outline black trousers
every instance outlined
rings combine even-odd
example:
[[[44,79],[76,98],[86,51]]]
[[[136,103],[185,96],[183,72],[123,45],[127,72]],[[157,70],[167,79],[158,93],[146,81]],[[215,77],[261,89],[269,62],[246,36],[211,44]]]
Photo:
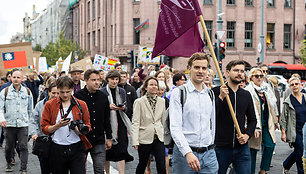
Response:
[[[139,162],[136,169],[136,174],[144,174],[146,167],[150,154],[151,153],[155,156],[156,166],[158,174],[166,174],[165,159],[165,147],[163,142],[162,142],[155,136],[154,140],[152,144],[140,144],[138,147]]]
[[[86,150],[81,140],[80,142],[70,145],[59,145],[54,143],[51,145],[50,154],[50,166],[53,174],[68,174],[68,171],[70,171],[70,174],[84,174],[86,173],[85,164],[85,160]]]

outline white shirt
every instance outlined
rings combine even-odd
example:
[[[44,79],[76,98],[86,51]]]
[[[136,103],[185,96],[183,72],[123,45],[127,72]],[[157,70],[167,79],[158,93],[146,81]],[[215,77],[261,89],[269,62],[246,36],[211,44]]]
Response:
[[[81,141],[80,137],[76,134],[74,130],[69,129],[69,125],[71,124],[69,124],[56,130],[52,136],[52,139],[54,143],[61,145],[70,145],[78,142]],[[56,121],[57,124],[61,119],[61,116],[60,111],[59,109],[58,115]],[[73,119],[72,112],[70,112],[67,117],[67,118],[71,118],[71,121],[73,121]],[[68,109],[69,108],[64,108],[64,112],[65,114]]]
[[[182,111],[182,107],[180,97],[180,88],[175,88],[171,94],[169,110],[170,122],[170,129],[172,137],[174,141],[178,147],[180,151],[184,156],[188,153],[192,151],[190,147],[207,147],[213,144],[215,135],[215,100],[213,96],[213,102],[209,95],[209,89],[203,84],[204,88],[202,91],[198,91],[194,86],[190,80],[185,84],[186,90],[186,102]]]

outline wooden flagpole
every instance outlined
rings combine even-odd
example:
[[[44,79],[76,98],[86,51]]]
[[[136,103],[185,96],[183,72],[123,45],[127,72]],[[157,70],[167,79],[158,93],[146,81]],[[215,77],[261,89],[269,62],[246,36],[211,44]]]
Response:
[[[209,44],[209,49],[211,53],[216,69],[218,74],[220,78],[221,85],[223,85],[225,84],[223,78],[223,76],[218,65],[218,62],[212,45],[211,42],[206,26],[203,17],[203,15],[200,15],[199,17],[205,36],[205,37],[207,40],[208,46]],[[231,115],[237,132],[239,137],[240,136],[242,135],[242,134],[234,112],[233,107],[230,100],[229,96],[227,94],[226,98]]]

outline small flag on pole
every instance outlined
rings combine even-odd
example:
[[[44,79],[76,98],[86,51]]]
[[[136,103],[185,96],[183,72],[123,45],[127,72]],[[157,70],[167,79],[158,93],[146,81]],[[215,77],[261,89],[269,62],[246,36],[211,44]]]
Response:
[[[162,0],[161,4],[160,9],[159,19],[157,28],[156,33],[155,43],[152,57],[155,57],[159,54],[163,54],[169,56],[175,56],[190,57],[194,53],[203,51],[204,43],[201,37],[199,32],[198,25],[199,20],[197,16],[202,14],[198,2],[195,0]]]
[[[149,19],[146,20],[146,21],[142,23],[135,27],[136,32],[139,32],[141,29],[146,28],[149,26]]]

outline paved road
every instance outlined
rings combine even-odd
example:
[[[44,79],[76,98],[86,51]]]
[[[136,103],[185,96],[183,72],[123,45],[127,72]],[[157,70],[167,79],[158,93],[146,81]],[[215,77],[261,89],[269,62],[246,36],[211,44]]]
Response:
[[[278,141],[276,147],[276,153],[273,157],[272,162],[273,167],[271,168],[269,173],[274,174],[281,174],[282,172],[282,164],[283,160],[293,151],[288,146],[288,144],[286,144],[280,141],[280,133],[281,132],[277,131],[277,139]],[[39,174],[40,170],[38,158],[34,155],[32,155],[30,151],[31,147],[31,141],[29,144],[29,157],[28,170],[28,174]],[[135,150],[131,147],[129,147],[129,152],[135,157],[134,161],[126,164],[126,174],[131,174],[135,173],[136,167],[138,162],[138,158],[137,151]],[[0,174],[5,174],[5,163],[6,165],[4,154],[4,148],[0,148]],[[87,162],[87,174],[92,174],[93,172],[92,163],[90,157]],[[11,173],[13,174],[17,174],[19,169],[20,163],[20,162],[17,158],[16,162],[16,166],[14,166],[14,172]],[[115,163],[111,163],[112,168],[111,169],[111,174],[116,174],[118,173],[117,168]],[[257,158],[257,168],[256,173],[258,173],[261,157],[260,153],[259,151]],[[152,174],[157,174],[154,160],[151,164]],[[297,173],[296,166],[294,165],[290,171],[292,173]],[[172,168],[170,168],[170,172],[168,173],[172,173]]]

